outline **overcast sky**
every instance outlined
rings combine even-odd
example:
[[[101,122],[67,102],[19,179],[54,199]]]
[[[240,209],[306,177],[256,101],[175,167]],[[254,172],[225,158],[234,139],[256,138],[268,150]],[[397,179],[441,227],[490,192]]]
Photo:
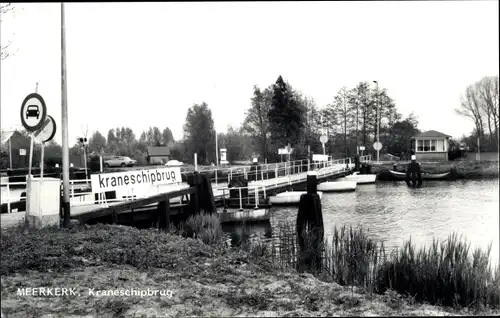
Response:
[[[468,85],[487,75],[499,75],[499,30],[498,1],[402,1],[364,2],[336,2],[130,3],[79,3],[66,5],[68,98],[70,146],[76,137],[88,128],[90,134],[96,129],[106,134],[110,128],[128,126],[138,135],[149,126],[170,127],[176,139],[181,138],[187,110],[195,103],[207,102],[212,111],[217,131],[225,131],[228,124],[239,125],[250,102],[253,84],[266,88],[281,75],[295,87],[314,99],[320,107],[332,101],[338,89],[344,85],[352,87],[361,81],[377,80],[395,100],[399,111],[404,115],[414,112],[418,117],[422,131],[433,129],[458,137],[472,130],[473,123],[455,115],[453,109],[459,105],[460,96]],[[40,4],[16,4],[16,16],[4,16],[1,28],[2,43],[10,39],[17,54],[1,62],[1,126],[5,127],[20,125],[20,106],[25,96],[35,90],[35,83],[39,81],[39,92],[48,104],[48,113],[54,117],[59,125],[61,116],[60,53],[60,3]],[[56,139],[60,143],[62,133],[59,129]]]

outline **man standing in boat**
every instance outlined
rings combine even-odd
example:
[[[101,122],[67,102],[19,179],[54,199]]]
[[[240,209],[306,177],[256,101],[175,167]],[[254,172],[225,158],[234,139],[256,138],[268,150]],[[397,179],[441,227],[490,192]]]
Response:
[[[406,173],[406,180],[405,178],[406,184],[410,187],[417,188],[421,187],[422,183],[422,179],[421,168],[420,164],[416,161],[416,155],[412,153],[411,157],[411,161],[409,165],[408,166]]]

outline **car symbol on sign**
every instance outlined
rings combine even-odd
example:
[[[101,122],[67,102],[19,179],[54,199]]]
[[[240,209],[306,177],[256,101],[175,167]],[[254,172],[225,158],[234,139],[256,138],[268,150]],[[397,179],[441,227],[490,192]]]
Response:
[[[26,112],[26,119],[28,119],[30,117],[36,117],[36,119],[39,119],[39,107],[36,105],[29,105]]]

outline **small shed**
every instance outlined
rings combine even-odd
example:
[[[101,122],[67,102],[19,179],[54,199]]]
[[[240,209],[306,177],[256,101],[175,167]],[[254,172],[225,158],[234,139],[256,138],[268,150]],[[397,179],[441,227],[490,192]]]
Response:
[[[416,156],[417,161],[424,161],[433,160],[448,161],[448,153],[450,136],[446,134],[434,130],[430,130],[421,133],[418,135],[411,137],[411,148],[414,152]]]
[[[151,164],[164,164],[169,161],[171,156],[169,147],[162,146],[158,147],[153,146],[149,146],[147,149],[148,155],[148,163]]]

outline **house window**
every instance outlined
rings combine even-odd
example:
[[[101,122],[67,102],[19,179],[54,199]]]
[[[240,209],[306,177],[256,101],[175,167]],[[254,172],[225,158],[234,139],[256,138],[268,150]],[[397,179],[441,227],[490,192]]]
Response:
[[[417,140],[417,151],[424,151],[423,148],[424,150],[423,140]]]
[[[445,150],[444,140],[438,140],[436,139],[432,140],[428,139],[430,140],[417,140],[417,151],[422,152],[444,152]]]
[[[438,141],[434,140],[431,140],[431,145],[430,149],[431,147],[430,151],[436,151],[436,142]]]
[[[430,151],[430,140],[424,140],[424,148],[423,146],[424,152],[426,152]]]
[[[437,151],[444,151],[444,140],[437,140]]]

